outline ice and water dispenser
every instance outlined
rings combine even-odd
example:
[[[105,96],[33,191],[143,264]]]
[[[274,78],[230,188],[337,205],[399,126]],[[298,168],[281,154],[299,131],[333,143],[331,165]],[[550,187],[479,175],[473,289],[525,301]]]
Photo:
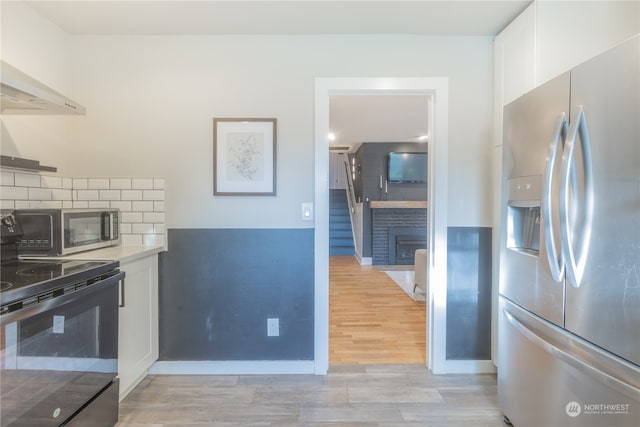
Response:
[[[538,255],[540,248],[541,198],[542,176],[532,176],[513,178],[508,181],[507,232],[507,248],[519,252],[536,256]]]

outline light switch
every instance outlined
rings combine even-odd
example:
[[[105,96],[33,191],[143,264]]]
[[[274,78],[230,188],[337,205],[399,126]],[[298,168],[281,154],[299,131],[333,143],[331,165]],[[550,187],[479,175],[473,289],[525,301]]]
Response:
[[[313,221],[314,217],[313,207],[313,203],[311,202],[306,202],[301,204],[301,219],[304,221]]]

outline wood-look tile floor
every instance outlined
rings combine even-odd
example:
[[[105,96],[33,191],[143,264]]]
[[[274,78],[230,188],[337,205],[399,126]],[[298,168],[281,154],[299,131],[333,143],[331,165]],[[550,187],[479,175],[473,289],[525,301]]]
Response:
[[[388,275],[380,271],[374,266],[361,266],[354,256],[331,256],[329,265],[329,364],[381,364],[385,363],[400,364],[426,364],[426,303],[413,301]]]
[[[496,404],[496,375],[431,375],[423,365],[346,365],[332,366],[327,376],[302,375],[148,376],[121,402],[119,427],[178,427],[211,426],[216,427],[291,426],[356,427],[504,427],[501,413]]]

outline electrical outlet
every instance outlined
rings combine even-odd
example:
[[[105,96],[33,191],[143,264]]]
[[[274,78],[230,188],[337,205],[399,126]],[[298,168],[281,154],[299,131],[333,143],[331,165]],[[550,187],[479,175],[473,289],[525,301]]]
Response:
[[[267,318],[267,336],[272,337],[276,336],[275,337],[279,336],[279,318]]]

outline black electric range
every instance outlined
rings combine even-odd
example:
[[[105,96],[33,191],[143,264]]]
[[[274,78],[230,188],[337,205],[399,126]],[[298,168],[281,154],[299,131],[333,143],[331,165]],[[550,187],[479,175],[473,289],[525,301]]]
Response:
[[[54,258],[38,259],[22,259],[18,258],[17,242],[22,234],[21,226],[13,215],[7,215],[0,220],[0,234],[2,249],[0,261],[0,313],[6,313],[12,311],[32,302],[36,302],[74,290],[81,286],[89,285],[108,273],[112,274],[120,266],[118,261],[93,261],[63,260]]]
[[[28,303],[33,298],[41,300],[47,298],[52,294],[56,295],[75,288],[81,284],[86,285],[88,281],[98,278],[118,268],[119,263],[115,261],[86,261],[49,259],[45,260],[33,260],[11,259],[0,263],[0,304],[2,312],[11,311],[13,305],[18,304],[22,305]]]
[[[124,272],[119,272],[119,261],[90,261],[49,258],[35,259],[19,259],[16,243],[23,233],[14,215],[0,217],[0,366],[0,399],[2,403],[2,426],[16,425],[49,427],[72,426],[115,426],[118,418],[118,336],[119,294],[124,288]]]

